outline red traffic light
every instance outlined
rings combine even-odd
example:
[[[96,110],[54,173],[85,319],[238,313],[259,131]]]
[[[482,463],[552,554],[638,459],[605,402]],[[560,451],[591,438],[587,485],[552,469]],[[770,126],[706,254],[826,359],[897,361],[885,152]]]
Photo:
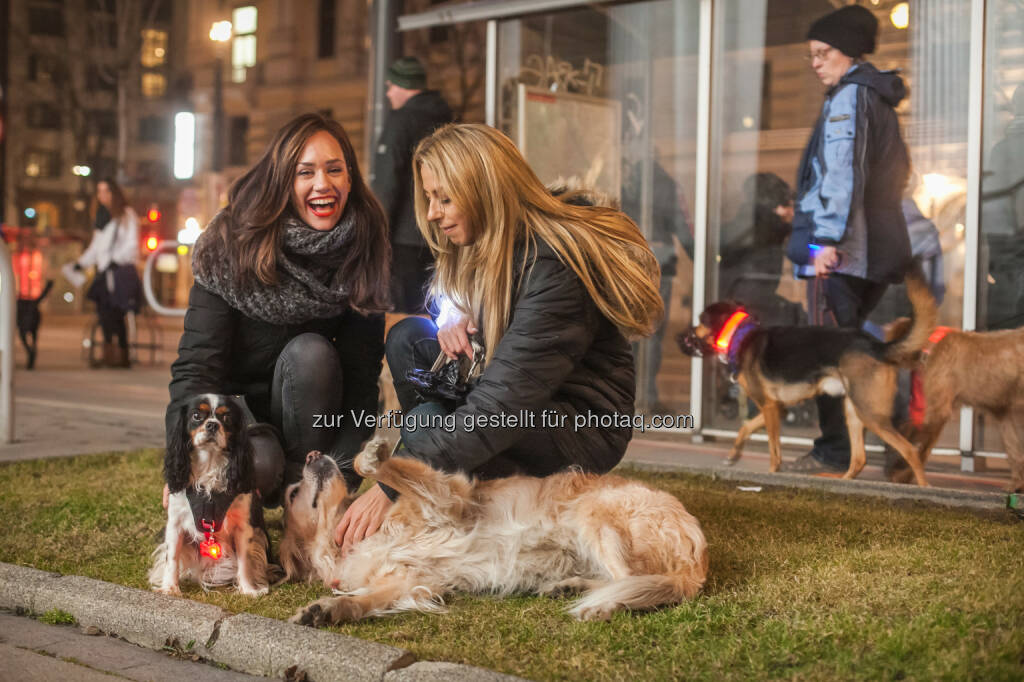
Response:
[[[159,245],[159,241],[157,237],[153,235],[147,237],[145,244],[146,248],[150,251],[155,251]]]
[[[158,208],[152,206],[147,213],[147,217],[150,223],[158,223],[161,219],[162,215]]]

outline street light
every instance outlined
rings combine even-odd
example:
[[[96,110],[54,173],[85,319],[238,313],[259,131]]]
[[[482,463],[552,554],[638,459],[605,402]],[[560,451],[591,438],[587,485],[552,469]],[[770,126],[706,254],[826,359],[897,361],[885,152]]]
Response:
[[[223,108],[223,85],[222,81],[223,63],[223,47],[232,37],[232,24],[229,20],[213,22],[210,30],[209,37],[215,44],[215,51],[216,55],[215,66],[214,93],[214,115],[213,128],[214,132],[213,147],[213,170],[218,173],[223,170],[223,149],[222,138],[224,113]]]

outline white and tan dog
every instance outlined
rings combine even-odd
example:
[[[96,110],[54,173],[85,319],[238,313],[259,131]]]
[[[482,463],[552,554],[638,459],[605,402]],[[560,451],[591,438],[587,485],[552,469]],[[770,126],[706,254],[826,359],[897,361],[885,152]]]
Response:
[[[269,542],[264,525],[261,500],[255,490],[251,437],[260,430],[245,427],[242,407],[233,397],[214,394],[202,394],[195,397],[182,407],[166,451],[164,472],[170,493],[164,539],[154,551],[149,581],[154,589],[167,594],[180,595],[179,580],[188,579],[207,587],[236,584],[240,593],[252,596],[265,595],[269,590],[268,553]]]
[[[587,591],[568,611],[581,620],[603,620],[619,609],[648,609],[692,598],[705,583],[708,563],[706,542],[698,521],[672,495],[620,477],[567,472],[543,478],[518,477],[476,482],[460,474],[444,474],[414,459],[390,456],[387,442],[375,438],[355,460],[356,471],[396,489],[401,495],[378,532],[359,543],[344,559],[331,536],[351,500],[334,461],[316,452],[308,454],[302,480],[286,490],[284,538],[279,553],[289,579],[321,580],[342,595],[323,598],[299,610],[291,621],[315,627],[405,610],[442,611],[444,595],[457,591],[503,595],[525,592],[552,595]]]

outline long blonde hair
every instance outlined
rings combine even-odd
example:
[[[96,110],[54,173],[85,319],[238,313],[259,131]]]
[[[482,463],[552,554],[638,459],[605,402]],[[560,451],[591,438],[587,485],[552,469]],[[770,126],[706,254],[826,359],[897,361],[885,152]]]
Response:
[[[489,361],[508,326],[517,278],[526,276],[538,238],[550,246],[562,261],[576,273],[602,314],[628,335],[650,335],[664,314],[658,285],[660,276],[658,264],[636,224],[620,211],[605,207],[567,205],[552,196],[533,172],[510,139],[497,130],[479,123],[443,126],[419,144],[414,155],[415,209],[418,226],[437,261],[429,295],[449,299],[461,313],[477,320],[483,332]],[[437,223],[427,220],[428,204],[423,188],[421,170],[427,166],[443,191],[461,211],[475,238],[471,245],[459,247],[449,242]],[[516,247],[521,241],[528,251],[524,269],[515,273]]]

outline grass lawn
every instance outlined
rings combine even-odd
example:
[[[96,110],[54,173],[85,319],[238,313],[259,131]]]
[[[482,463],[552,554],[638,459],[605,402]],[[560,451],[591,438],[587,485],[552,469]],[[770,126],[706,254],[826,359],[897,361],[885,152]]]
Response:
[[[578,623],[561,612],[567,601],[533,597],[506,599],[464,596],[453,598],[447,615],[404,614],[338,628],[340,632],[408,649],[422,660],[444,660],[485,667],[538,680],[621,679],[948,679],[1017,680],[1024,678],[1024,524],[1010,515],[982,515],[921,504],[894,504],[872,499],[768,488],[759,493],[739,492],[735,484],[691,476],[626,472],[677,495],[703,525],[709,544],[711,571],[705,591],[690,603],[649,614],[618,614],[608,623]],[[0,465],[0,516],[7,524],[0,542],[0,561],[145,588],[149,557],[163,523],[159,451],[148,451]],[[289,584],[258,599],[182,585],[187,598],[280,619],[327,591],[315,585]],[[280,535],[280,512],[268,516],[275,545]]]

